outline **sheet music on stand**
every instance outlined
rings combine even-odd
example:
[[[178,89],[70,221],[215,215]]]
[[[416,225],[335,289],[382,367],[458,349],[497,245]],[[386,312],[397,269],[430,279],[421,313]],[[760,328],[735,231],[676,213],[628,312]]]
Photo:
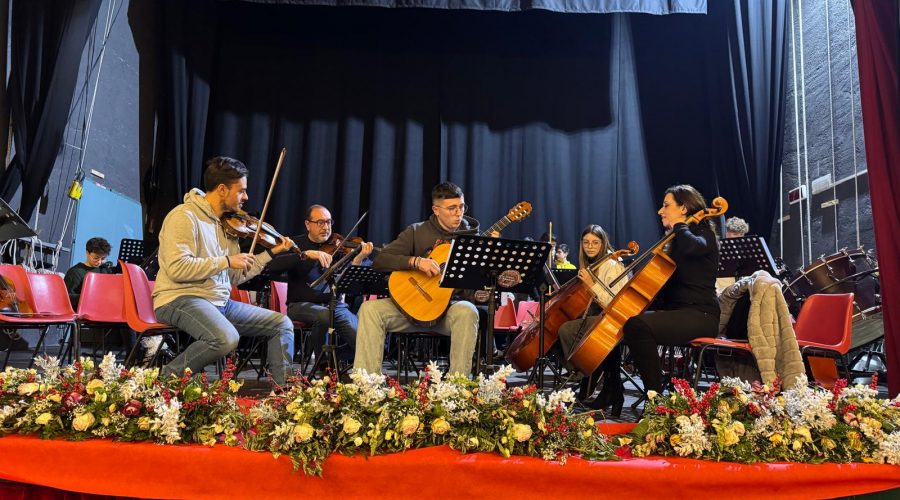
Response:
[[[491,286],[496,275],[508,270],[519,271],[522,280],[519,284],[509,288],[504,287],[502,291],[528,293],[541,277],[542,269],[551,248],[549,243],[542,242],[504,239],[474,235],[458,236],[451,244],[451,249],[440,282],[440,287],[468,290],[480,290]]]
[[[756,235],[748,235],[741,237],[724,239],[720,240],[719,257],[719,264],[717,277],[734,277],[738,278],[750,275],[759,270],[764,270],[776,277],[776,266],[764,238]]]
[[[387,281],[387,274],[376,271],[369,266],[363,266],[351,265],[341,274],[337,281],[337,289],[338,293],[345,293],[349,295],[377,295],[382,296],[388,294]]]
[[[466,290],[499,289],[503,291],[529,293],[543,277],[544,264],[547,260],[551,247],[550,243],[543,242],[512,240],[473,235],[462,235],[454,239],[440,281],[440,287]],[[484,345],[487,364],[492,364],[494,340],[493,332],[494,314],[496,310],[496,300],[492,293],[488,303],[487,333]],[[510,287],[498,287],[498,280],[503,272],[514,271],[519,273],[522,282]],[[480,356],[476,356],[476,373],[480,371]]]

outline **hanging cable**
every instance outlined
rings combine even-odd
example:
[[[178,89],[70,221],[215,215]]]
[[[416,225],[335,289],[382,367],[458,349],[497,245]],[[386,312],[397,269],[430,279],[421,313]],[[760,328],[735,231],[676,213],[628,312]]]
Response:
[[[839,246],[838,223],[838,201],[836,191],[837,180],[836,171],[836,159],[834,129],[834,115],[832,83],[832,62],[830,46],[831,42],[830,35],[830,14],[827,0],[825,3],[827,60],[827,69],[829,89],[829,101],[830,127],[832,163],[831,175],[832,193],[832,203],[834,222],[834,252],[838,252]]]
[[[805,79],[805,59],[803,45],[803,24],[802,1],[798,1],[799,38],[800,50],[800,78],[801,90],[803,134],[803,149],[805,182],[807,198],[806,201],[806,219],[807,233],[806,237],[807,249],[807,256],[810,262],[813,260],[811,247],[812,237],[811,212],[811,195],[809,178],[807,130]],[[801,217],[802,215],[802,202],[801,204]]]
[[[78,149],[78,158],[75,168],[75,178],[67,193],[68,201],[66,216],[52,255],[53,269],[55,270],[58,262],[63,240],[71,223],[76,203],[80,200],[85,176],[84,163],[92,121],[107,44],[110,38],[112,28],[118,18],[122,3],[115,0],[109,1],[98,58],[94,59],[93,54],[96,37],[96,22],[94,28],[94,34],[91,38],[91,44],[89,54],[90,67],[86,73],[86,80],[84,88],[85,94],[90,84],[90,76],[96,68],[96,75],[90,101],[82,115],[82,125],[80,145]],[[70,119],[74,110],[70,110]]]
[[[806,262],[806,257],[803,248],[804,232],[803,209],[803,188],[801,168],[800,127],[799,122],[798,81],[796,47],[797,47],[795,32],[794,11],[794,0],[790,0],[791,37],[792,41],[791,45],[792,55],[793,78],[794,94],[794,120],[797,144],[796,147],[797,184],[801,194],[798,198],[800,233],[801,246],[800,244],[801,266],[805,268]]]

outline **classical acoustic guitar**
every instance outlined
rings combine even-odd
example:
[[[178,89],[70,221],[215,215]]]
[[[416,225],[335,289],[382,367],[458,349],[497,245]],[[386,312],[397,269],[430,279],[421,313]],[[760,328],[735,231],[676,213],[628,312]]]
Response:
[[[443,288],[439,286],[442,273],[429,278],[424,272],[417,270],[408,271],[394,271],[390,276],[388,284],[390,296],[398,307],[411,321],[422,326],[431,326],[437,323],[445,313],[449,305],[454,290],[450,288]],[[506,215],[481,234],[486,236],[495,231],[500,232],[509,224],[514,221],[518,221],[528,216],[532,209],[530,202],[520,202],[510,209]],[[428,257],[437,262],[443,272],[451,247],[450,243],[437,245]]]

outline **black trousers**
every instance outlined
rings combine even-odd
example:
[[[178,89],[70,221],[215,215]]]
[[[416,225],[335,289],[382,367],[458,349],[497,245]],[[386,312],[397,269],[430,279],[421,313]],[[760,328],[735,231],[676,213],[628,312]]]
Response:
[[[684,345],[698,337],[715,337],[718,332],[719,315],[709,314],[693,309],[678,309],[647,312],[631,318],[625,323],[623,331],[625,343],[629,348],[646,390],[662,391],[662,377],[658,346]]]

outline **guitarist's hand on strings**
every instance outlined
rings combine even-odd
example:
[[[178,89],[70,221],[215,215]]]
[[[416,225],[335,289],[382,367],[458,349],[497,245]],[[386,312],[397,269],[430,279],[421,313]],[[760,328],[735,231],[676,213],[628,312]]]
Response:
[[[428,258],[416,257],[415,256],[414,261],[415,268],[423,272],[429,277],[437,276],[441,272],[439,264],[434,260]]]

